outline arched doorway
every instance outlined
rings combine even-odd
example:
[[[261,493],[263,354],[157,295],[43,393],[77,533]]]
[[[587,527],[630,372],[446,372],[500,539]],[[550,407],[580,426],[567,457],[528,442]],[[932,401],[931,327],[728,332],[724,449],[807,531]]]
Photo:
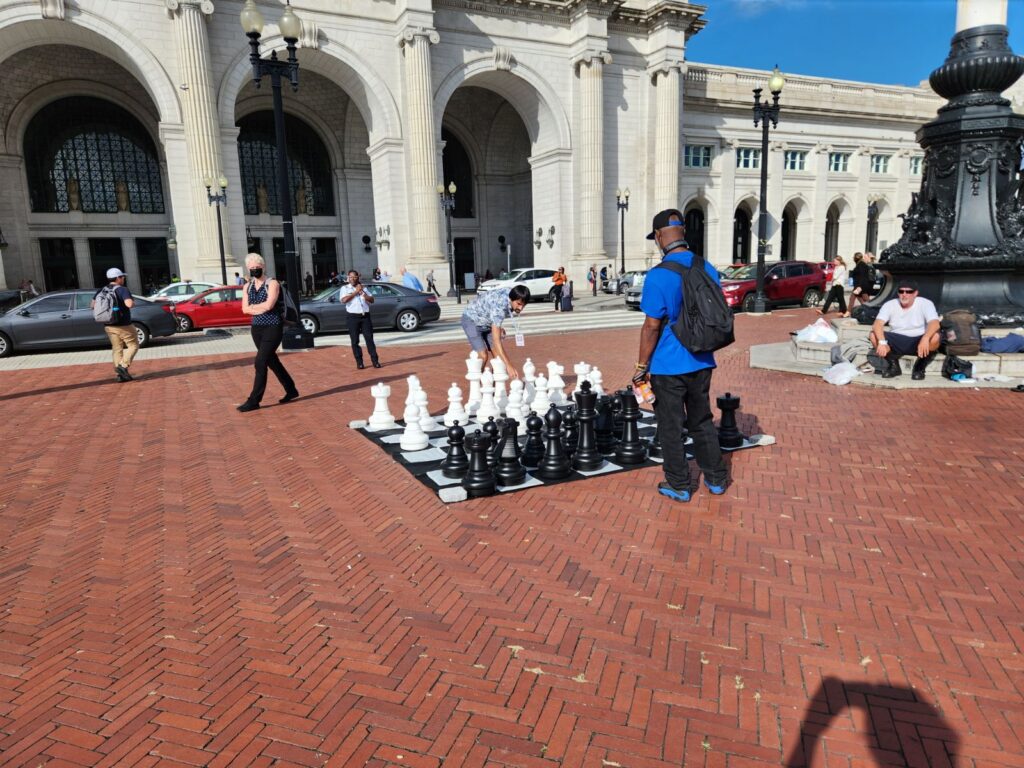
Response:
[[[706,245],[705,224],[705,214],[703,209],[699,205],[693,204],[687,210],[684,215],[684,222],[687,242],[690,248],[694,253],[703,257],[705,254]]]
[[[742,263],[749,264],[751,259],[751,233],[752,213],[746,205],[742,204],[736,208],[734,215],[734,223],[732,257],[732,263]]]
[[[792,260],[796,259],[797,246],[797,230],[798,212],[795,206],[791,203],[784,208],[781,222],[780,235],[781,240],[780,247],[781,252],[780,257],[781,260]]]
[[[832,203],[827,210],[825,226],[824,241],[824,251],[823,256],[826,261],[831,261],[838,253],[839,245],[840,223],[841,212],[839,207],[836,203]]]

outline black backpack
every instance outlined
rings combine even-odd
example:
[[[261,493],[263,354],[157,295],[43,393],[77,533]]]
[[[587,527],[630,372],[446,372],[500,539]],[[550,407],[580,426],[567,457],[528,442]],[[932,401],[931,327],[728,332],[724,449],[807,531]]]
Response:
[[[283,325],[287,326],[296,325],[299,321],[299,312],[292,295],[287,286],[279,281],[279,294],[276,307],[283,320]]]
[[[733,313],[726,302],[721,288],[705,270],[703,257],[693,253],[691,268],[687,268],[676,262],[665,260],[656,266],[674,271],[682,277],[682,308],[678,318],[672,327],[673,332],[682,345],[692,353],[712,352],[732,344],[735,340],[733,325],[734,320]]]

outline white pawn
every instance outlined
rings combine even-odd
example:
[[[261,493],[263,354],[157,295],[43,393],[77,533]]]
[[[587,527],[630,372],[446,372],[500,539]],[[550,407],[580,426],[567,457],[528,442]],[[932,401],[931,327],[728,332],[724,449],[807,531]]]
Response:
[[[480,405],[476,413],[477,421],[482,424],[486,422],[491,416],[496,418],[500,415],[495,404],[494,395],[494,381],[492,373],[487,369],[482,374],[480,382],[482,398]]]
[[[601,372],[597,367],[593,367],[591,371],[588,379],[590,382],[592,391],[599,395],[604,394],[602,384],[603,386],[603,376]]]
[[[499,358],[494,358],[490,364],[493,374],[495,393],[495,405],[500,415],[504,413],[508,402],[506,391],[506,382],[510,379],[505,362]]]
[[[446,427],[453,427],[455,420],[464,425],[467,422],[468,416],[462,404],[462,391],[454,381],[448,391],[448,397],[449,407],[443,419],[443,422]]]
[[[405,427],[399,444],[402,451],[417,451],[426,449],[429,444],[428,437],[421,427],[419,419],[419,409],[415,403],[411,403],[406,406],[403,416]]]
[[[549,401],[556,406],[561,406],[567,404],[564,391],[565,383],[562,375],[564,372],[564,367],[551,360],[547,365],[548,373],[548,391]]]
[[[536,367],[530,358],[527,358],[523,368],[523,377],[525,385],[524,394],[524,414],[527,414],[536,392],[535,382],[536,378]]]
[[[466,361],[467,369],[466,379],[469,383],[469,391],[468,400],[465,407],[466,412],[470,416],[474,415],[477,411],[481,402],[481,394],[480,381],[484,362],[474,349]]]
[[[546,414],[551,404],[548,391],[548,380],[541,374],[535,380],[536,393],[534,398],[530,405],[530,410],[537,412],[539,414]]]
[[[507,418],[516,420],[518,423],[518,435],[526,434],[525,415],[523,406],[524,388],[524,384],[522,380],[516,379],[510,382],[510,391],[508,399],[508,404],[505,412]]]
[[[416,392],[415,404],[419,410],[419,421],[421,429],[425,432],[435,431],[441,429],[440,425],[437,422],[430,414],[428,402],[428,396],[425,390],[421,389]]]
[[[582,381],[586,380],[591,370],[591,366],[583,361],[581,361],[573,366],[573,370],[576,377],[576,384],[572,394],[574,394],[580,391]]]
[[[394,429],[397,425],[394,418],[389,409],[388,403],[388,399],[391,393],[391,387],[381,382],[371,387],[371,393],[375,400],[374,409],[368,420],[369,427],[375,429]]]

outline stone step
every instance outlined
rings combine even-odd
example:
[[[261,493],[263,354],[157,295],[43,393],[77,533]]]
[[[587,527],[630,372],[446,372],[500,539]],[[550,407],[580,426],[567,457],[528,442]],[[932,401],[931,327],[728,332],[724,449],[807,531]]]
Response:
[[[975,375],[1000,374],[1012,377],[1024,377],[1024,354],[1002,354],[980,353],[981,354],[967,358],[973,365]],[[826,366],[830,364],[832,344],[809,342],[797,342],[795,339],[791,341],[794,358],[799,362],[820,364]],[[939,352],[925,371],[928,376],[941,376],[941,371],[946,356]],[[914,363],[909,357],[904,357],[901,362],[901,367],[908,373]],[[859,366],[866,361],[866,354],[858,354],[852,362]]]
[[[838,334],[840,344],[855,339],[867,338],[871,329],[871,325],[862,325],[852,318],[839,318],[829,321]],[[982,337],[1002,337],[1012,333],[1024,335],[1024,328],[999,327],[1001,328],[981,328]]]

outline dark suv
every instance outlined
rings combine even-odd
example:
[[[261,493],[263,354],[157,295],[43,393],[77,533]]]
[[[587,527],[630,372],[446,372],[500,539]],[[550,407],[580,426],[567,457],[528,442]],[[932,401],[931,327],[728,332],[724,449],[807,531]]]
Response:
[[[784,261],[765,266],[765,280],[764,287],[767,303],[771,306],[794,304],[810,307],[819,305],[826,291],[826,274],[818,264],[804,261]],[[734,272],[730,278],[721,280],[722,289],[727,303],[734,309],[753,311],[756,291],[757,266],[751,263]]]

